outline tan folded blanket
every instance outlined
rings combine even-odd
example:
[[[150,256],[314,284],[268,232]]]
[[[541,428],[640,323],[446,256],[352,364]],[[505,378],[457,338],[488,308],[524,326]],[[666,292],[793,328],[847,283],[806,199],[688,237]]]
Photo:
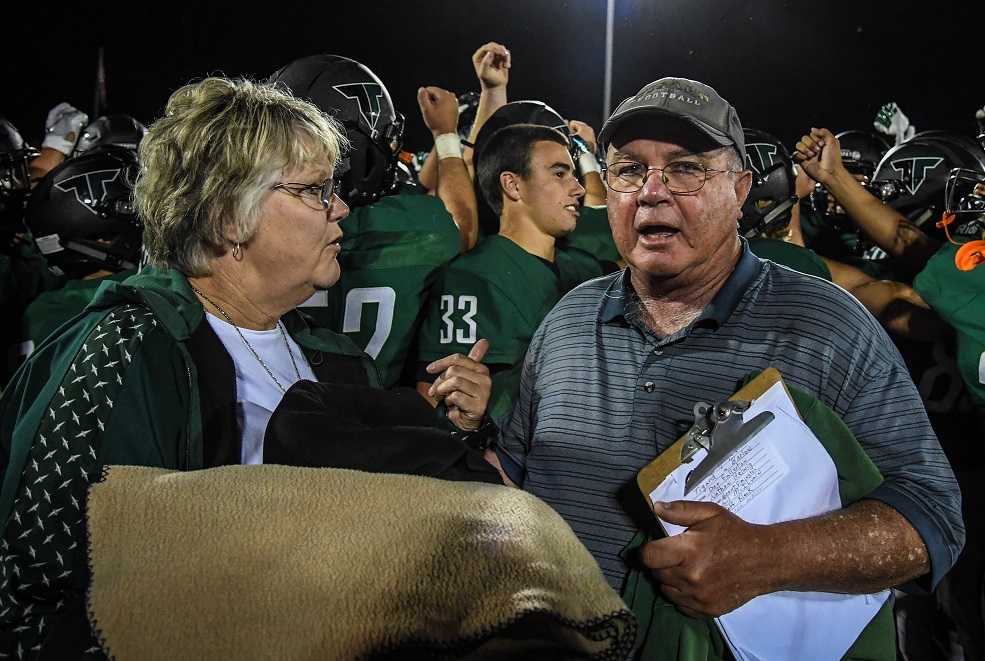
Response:
[[[636,621],[604,579],[597,564],[560,516],[539,499],[513,488],[408,476],[268,465],[226,467],[186,473],[125,466],[110,467],[106,479],[90,488],[87,513],[91,558],[90,619],[108,653],[120,660],[136,659],[567,658],[625,659],[631,652],[636,632]]]

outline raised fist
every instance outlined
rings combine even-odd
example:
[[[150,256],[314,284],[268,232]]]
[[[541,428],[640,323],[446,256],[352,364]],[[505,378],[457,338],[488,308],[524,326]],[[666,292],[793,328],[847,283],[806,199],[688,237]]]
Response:
[[[54,149],[60,152],[66,156],[70,156],[81,133],[82,128],[88,123],[88,115],[66,102],[62,102],[49,111],[45,125],[45,137],[42,143],[42,147]]]
[[[449,133],[456,133],[457,129],[459,106],[457,96],[453,93],[438,87],[431,86],[418,88],[418,100],[424,121],[434,136]]]
[[[511,61],[510,51],[504,46],[495,42],[489,42],[476,50],[472,57],[473,65],[478,79],[483,89],[502,87],[508,84]]]

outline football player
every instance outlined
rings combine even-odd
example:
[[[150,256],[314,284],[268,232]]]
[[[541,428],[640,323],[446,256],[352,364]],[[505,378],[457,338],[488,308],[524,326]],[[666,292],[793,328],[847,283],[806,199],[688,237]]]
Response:
[[[934,357],[949,360],[935,360],[932,368],[918,384],[922,394],[930,385],[936,385],[939,392],[951,397],[951,407],[936,415],[931,413],[932,423],[944,416],[951,425],[939,436],[947,449],[963,492],[968,536],[965,550],[945,580],[947,588],[938,591],[937,596],[946,614],[953,620],[965,658],[982,658],[985,645],[983,626],[985,619],[985,554],[983,550],[984,529],[980,513],[985,505],[981,486],[983,459],[982,440],[985,436],[985,173],[979,170],[955,169],[949,175],[945,189],[945,216],[940,222],[947,231],[946,240],[914,280],[914,287],[955,331],[954,354],[935,345]],[[958,375],[977,416],[972,423],[960,409],[961,389],[955,385]],[[935,404],[943,401],[939,394]]]
[[[65,161],[46,175],[33,190],[27,205],[26,222],[35,243],[51,270],[68,280],[63,287],[42,293],[24,310],[20,340],[14,347],[15,360],[22,360],[55,329],[84,309],[105,279],[120,281],[135,273],[140,259],[142,226],[132,205],[132,191],[138,167],[135,153],[123,147],[105,146]]]
[[[269,79],[331,114],[346,127],[351,145],[346,161],[342,165],[341,196],[352,210],[343,224],[344,236],[340,258],[341,280],[327,292],[319,292],[302,307],[320,324],[347,335],[376,360],[384,387],[414,380],[412,370],[406,379],[401,379],[431,284],[440,266],[475,244],[477,233],[475,198],[462,154],[457,128],[458,102],[454,94],[434,87],[421,88],[417,96],[424,120],[434,135],[439,159],[436,198],[397,182],[396,172],[405,118],[396,111],[384,83],[364,65],[339,55],[316,55],[295,60],[272,75]]]
[[[575,120],[566,121],[553,108],[541,101],[526,100],[507,103],[494,112],[484,123],[475,140],[476,159],[489,139],[499,129],[512,124],[529,123],[550,127],[569,135],[571,155],[578,168],[579,180],[586,189],[586,193],[580,204],[578,224],[573,232],[559,239],[557,246],[562,250],[572,248],[595,255],[605,273],[618,269],[621,260],[612,238],[605,205],[605,187],[601,177],[601,169],[594,155],[596,148],[594,131],[587,124]],[[480,230],[485,237],[498,233],[499,217],[487,203],[476,181]]]
[[[584,281],[604,274],[593,256],[576,249],[556,250],[557,240],[573,231],[578,221],[579,199],[586,191],[577,179],[567,137],[555,128],[531,124],[509,124],[476,145],[477,182],[487,204],[498,216],[498,234],[484,238],[473,250],[448,264],[432,289],[418,344],[418,390],[430,395],[433,378],[426,371],[427,364],[451,352],[465,352],[478,338],[489,338],[490,348],[484,359],[493,377],[493,392],[488,412],[496,419],[509,412],[517,392],[518,370],[530,339],[542,319],[567,291]]]
[[[968,390],[985,420],[985,172],[965,169],[954,169],[949,175],[946,187],[945,217],[941,222],[948,231],[948,242],[942,245],[914,280],[914,287],[923,297],[956,331],[957,362],[960,373]]]

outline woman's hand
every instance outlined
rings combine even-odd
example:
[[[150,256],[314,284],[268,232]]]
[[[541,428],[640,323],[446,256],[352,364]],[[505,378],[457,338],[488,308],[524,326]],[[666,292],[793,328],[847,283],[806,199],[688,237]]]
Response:
[[[439,402],[444,401],[448,419],[463,431],[473,431],[479,427],[486,411],[491,392],[491,379],[488,368],[480,362],[489,349],[489,341],[481,338],[470,350],[467,357],[460,354],[452,354],[427,365],[426,372],[438,375],[428,391],[428,395]]]

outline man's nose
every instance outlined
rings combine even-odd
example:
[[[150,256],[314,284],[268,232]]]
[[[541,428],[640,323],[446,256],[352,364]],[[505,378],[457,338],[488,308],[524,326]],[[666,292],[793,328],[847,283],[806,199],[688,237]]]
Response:
[[[661,171],[649,170],[641,188],[637,193],[639,201],[646,204],[654,204],[671,199],[672,194],[663,180],[663,175]]]

